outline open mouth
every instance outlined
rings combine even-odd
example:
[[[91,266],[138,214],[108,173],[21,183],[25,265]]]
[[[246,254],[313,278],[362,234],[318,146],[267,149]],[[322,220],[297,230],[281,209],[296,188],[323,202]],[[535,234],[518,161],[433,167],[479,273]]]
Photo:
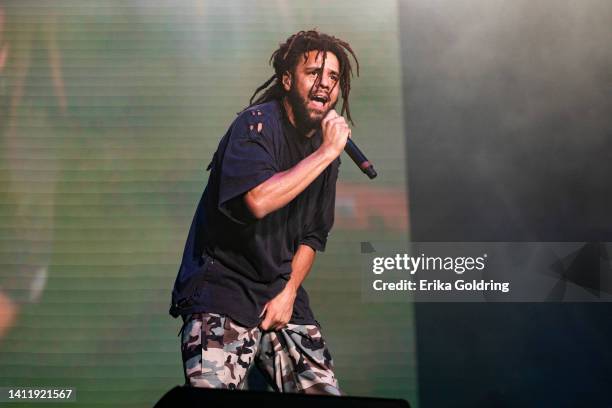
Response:
[[[320,108],[322,108],[326,105],[329,100],[329,99],[326,95],[320,94],[316,94],[318,95],[312,95],[310,98],[314,105]]]

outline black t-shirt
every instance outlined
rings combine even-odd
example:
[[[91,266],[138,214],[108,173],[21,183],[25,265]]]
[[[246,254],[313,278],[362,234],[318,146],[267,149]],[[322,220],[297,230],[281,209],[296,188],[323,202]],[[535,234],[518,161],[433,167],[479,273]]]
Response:
[[[271,213],[260,220],[254,219],[246,209],[243,200],[244,194],[277,173],[290,169],[317,149],[322,142],[320,129],[310,139],[298,133],[288,120],[281,103],[274,101],[246,109],[239,115],[221,141],[209,167],[211,172],[207,185],[197,208],[189,233],[181,265],[175,282],[170,313],[176,317],[180,314],[203,312],[223,313],[247,327],[256,327],[262,319],[258,317],[265,304],[283,289],[290,276],[293,256],[301,244],[307,245],[317,251],[323,251],[334,219],[335,188],[340,160],[336,159],[299,195],[286,206]],[[291,323],[302,324],[317,324],[310,309],[306,291],[300,286],[295,302]]]

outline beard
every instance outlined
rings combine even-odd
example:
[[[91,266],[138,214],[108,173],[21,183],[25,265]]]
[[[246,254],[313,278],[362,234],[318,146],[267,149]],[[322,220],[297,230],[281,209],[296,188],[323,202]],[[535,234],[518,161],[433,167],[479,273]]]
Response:
[[[295,121],[298,129],[302,130],[305,132],[315,129],[320,128],[323,119],[329,111],[335,108],[337,101],[332,104],[329,104],[324,111],[319,111],[311,109],[308,106],[309,99],[302,97],[294,86],[291,87],[287,94],[287,99],[292,108]]]

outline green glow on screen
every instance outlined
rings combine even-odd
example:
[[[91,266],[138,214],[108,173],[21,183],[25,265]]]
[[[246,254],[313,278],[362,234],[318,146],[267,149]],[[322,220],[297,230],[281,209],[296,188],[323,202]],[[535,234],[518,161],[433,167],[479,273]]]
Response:
[[[351,99],[355,139],[376,165],[380,177],[371,183],[343,156],[338,193],[336,222],[326,252],[320,255],[306,283],[314,312],[328,341],[342,390],[351,395],[405,398],[418,407],[414,320],[411,304],[374,304],[361,301],[358,257],[361,241],[408,240],[401,76],[397,7],[395,1],[271,1],[267,2],[79,1],[51,1],[2,2],[4,20],[0,38],[0,51],[9,44],[0,76],[0,297],[5,320],[15,313],[0,337],[0,386],[63,385],[77,387],[77,405],[150,406],[172,387],[183,382],[178,333],[181,323],[168,315],[170,295],[192,216],[208,175],[205,170],[217,144],[237,112],[244,108],[254,89],[273,73],[267,59],[279,43],[298,30],[316,28],[349,41],[361,61],[361,76],[354,81]]]

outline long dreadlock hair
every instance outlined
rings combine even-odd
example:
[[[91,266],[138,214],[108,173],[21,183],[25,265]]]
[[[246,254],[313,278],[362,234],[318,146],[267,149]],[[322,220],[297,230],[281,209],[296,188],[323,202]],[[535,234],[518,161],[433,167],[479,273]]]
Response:
[[[357,77],[359,73],[359,62],[349,43],[335,37],[325,34],[314,29],[307,31],[301,31],[291,36],[274,51],[269,61],[275,72],[271,77],[255,90],[249,101],[249,107],[277,99],[281,99],[287,94],[282,85],[282,77],[285,72],[293,72],[300,56],[306,61],[310,51],[317,51],[317,58],[320,53],[323,58],[321,72],[324,72],[325,60],[328,51],[333,53],[338,59],[340,65],[339,82],[342,99],[341,115],[346,114],[348,120],[353,123],[350,112],[349,97],[351,86],[351,78],[353,74],[351,62],[348,53],[355,59]],[[313,86],[314,89],[319,85],[321,78],[320,72]]]

